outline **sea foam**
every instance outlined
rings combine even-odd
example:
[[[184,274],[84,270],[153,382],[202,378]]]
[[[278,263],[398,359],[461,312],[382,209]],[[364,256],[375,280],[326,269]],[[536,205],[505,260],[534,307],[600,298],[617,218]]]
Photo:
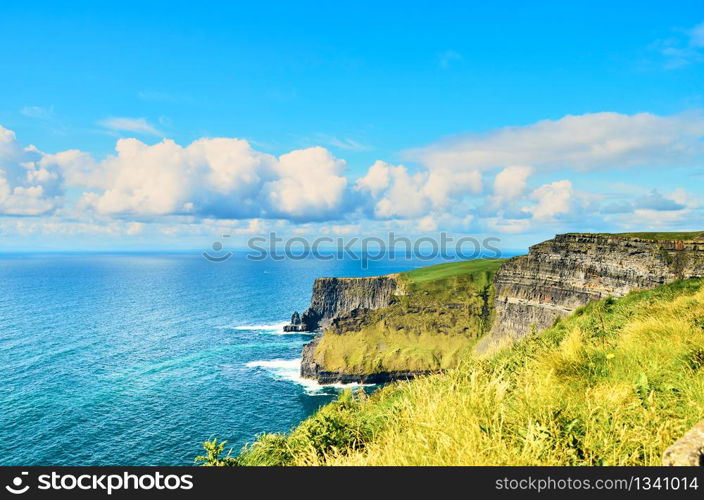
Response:
[[[288,325],[290,322],[279,322],[275,323],[245,325],[226,326],[220,327],[218,329],[225,329],[241,331],[250,331],[260,333],[279,335],[286,335],[291,334],[302,335],[309,334],[306,332],[287,332],[283,331],[284,326]]]
[[[301,362],[301,358],[287,360],[285,359],[259,360],[246,363],[247,368],[259,368],[264,370],[277,379],[293,382],[302,386],[307,394],[312,395],[322,395],[329,394],[328,389],[339,389],[359,387],[369,385],[356,383],[344,384],[339,383],[333,384],[320,384],[315,380],[304,378],[300,376]]]

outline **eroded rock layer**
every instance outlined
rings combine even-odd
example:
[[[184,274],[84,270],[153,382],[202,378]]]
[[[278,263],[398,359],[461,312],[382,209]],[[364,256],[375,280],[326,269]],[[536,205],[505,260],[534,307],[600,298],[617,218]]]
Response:
[[[490,333],[478,346],[479,351],[485,350],[491,345],[510,339],[518,338],[532,331],[539,331],[552,325],[557,318],[564,316],[590,301],[612,296],[619,297],[638,289],[649,289],[678,279],[704,277],[704,239],[660,241],[615,235],[583,234],[564,234],[531,247],[528,255],[516,257],[505,262],[496,274],[494,284],[496,293],[494,321]]]
[[[392,276],[380,276],[365,278],[319,278],[314,281],[311,305],[300,317],[298,322],[298,314],[294,313],[291,324],[284,328],[285,331],[292,331],[311,332],[327,328],[334,319],[357,309],[367,309],[371,310],[389,306],[393,301],[398,285],[397,279]]]

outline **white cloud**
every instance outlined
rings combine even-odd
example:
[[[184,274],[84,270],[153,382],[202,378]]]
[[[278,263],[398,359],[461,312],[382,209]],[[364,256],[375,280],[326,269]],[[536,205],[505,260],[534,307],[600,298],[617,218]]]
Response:
[[[42,153],[32,146],[22,147],[16,139],[14,132],[0,126],[0,213],[7,215],[41,215],[52,211],[62,203],[62,178],[59,170],[41,162]]]
[[[482,135],[463,136],[408,153],[421,164],[400,166],[377,160],[351,187],[345,163],[323,147],[300,149],[277,156],[256,150],[248,141],[234,138],[203,138],[185,146],[166,139],[151,145],[134,138],[117,140],[114,154],[98,159],[78,148],[47,155],[32,146],[22,148],[11,131],[0,127],[0,213],[7,215],[51,215],[85,221],[87,226],[115,221],[136,224],[111,226],[115,234],[138,235],[153,224],[157,233],[198,234],[198,227],[226,229],[241,235],[265,231],[264,225],[286,220],[326,234],[352,234],[365,218],[381,220],[375,224],[422,232],[471,227],[506,233],[520,233],[549,225],[573,227],[583,213],[601,214],[594,226],[606,222],[619,225],[641,220],[641,224],[680,223],[698,214],[698,198],[682,190],[662,194],[645,186],[631,191],[603,195],[580,191],[580,176],[569,177],[569,171],[602,171],[604,177],[614,169],[647,166],[663,168],[700,165],[704,154],[704,116],[694,113],[668,116],[597,113],[538,122],[527,126],[502,128]],[[540,177],[542,186],[530,181]]]
[[[387,177],[388,171],[376,164],[357,185],[364,186],[375,196],[382,192],[382,199],[377,204],[376,216],[415,216],[423,210],[450,210],[460,202],[482,194],[484,176],[499,169],[493,181],[493,193],[487,196],[480,211],[484,218],[500,218],[504,220],[522,220],[525,216],[516,211],[515,205],[526,198],[531,175],[538,173],[545,175],[568,171],[582,172],[640,167],[678,167],[699,164],[704,153],[704,114],[695,113],[661,116],[645,113],[631,115],[609,112],[581,115],[569,115],[557,120],[544,120],[530,125],[501,128],[485,134],[469,134],[438,142],[427,147],[406,152],[406,157],[421,163],[426,168],[417,173],[421,186],[405,190],[404,199],[423,200],[415,203],[417,210],[393,210],[388,194],[394,181]],[[528,197],[537,203],[523,210],[537,220],[549,220],[569,213],[573,207],[569,199],[574,194],[570,181],[559,181],[537,189]],[[495,225],[496,229],[515,231],[525,226],[526,222],[516,222],[507,227]],[[584,205],[589,201],[585,199],[579,202]]]
[[[409,157],[420,161],[431,170],[466,171],[483,171],[515,165],[528,165],[540,170],[571,169],[582,171],[639,166],[667,166],[689,164],[704,152],[704,115],[691,113],[668,116],[659,116],[648,113],[629,115],[609,112],[581,115],[569,115],[557,120],[546,120],[525,126],[506,127],[483,135],[467,135],[408,152]]]
[[[481,191],[481,177],[475,172],[451,172],[440,169],[435,171],[421,171],[413,174],[403,165],[394,166],[378,160],[370,167],[365,176],[356,181],[356,189],[371,196],[375,203],[374,208],[375,216],[381,218],[399,217],[404,218],[416,218],[428,212],[431,208],[437,210],[446,208],[455,197],[461,197]]]
[[[472,193],[477,194],[482,191],[482,181],[480,173],[475,170],[458,170],[444,169],[443,168],[431,170],[422,191],[430,200],[434,208],[444,208],[451,203],[453,198],[458,197],[463,197]]]
[[[139,222],[130,222],[125,229],[125,233],[128,235],[134,235],[142,233],[144,229],[144,224]]]
[[[391,180],[390,169],[391,171],[391,166],[383,161],[376,161],[369,169],[364,177],[357,180],[356,185],[358,189],[368,190],[373,197],[377,197],[382,191],[389,187]]]
[[[532,192],[530,197],[538,202],[535,206],[523,209],[532,214],[533,218],[539,221],[550,220],[559,215],[569,213],[571,209],[571,202],[574,195],[574,191],[571,182],[567,180],[562,180],[543,185]]]
[[[494,192],[490,203],[497,207],[503,204],[515,200],[525,193],[527,185],[527,179],[533,173],[533,168],[528,166],[508,166],[497,174],[494,181]]]
[[[294,151],[281,156],[276,165],[275,170],[278,178],[267,185],[271,202],[274,209],[290,217],[323,219],[330,216],[339,209],[348,180],[342,174],[344,161],[336,159],[330,152],[320,146],[306,149]]]
[[[121,139],[116,142],[116,154],[96,162],[90,156],[75,150],[46,156],[44,163],[57,165],[64,171],[69,184],[89,189],[81,198],[80,207],[104,215],[130,215],[140,217],[152,217],[178,214],[187,215],[240,218],[259,217],[301,219],[320,219],[338,216],[348,181],[342,174],[344,162],[333,157],[329,151],[319,147],[293,151],[279,158],[253,149],[247,141],[230,138],[199,139],[184,148],[171,140],[164,140],[151,146],[136,139]]]
[[[638,228],[645,229],[655,229],[684,227],[692,230],[701,227],[701,216],[697,216],[697,211],[702,205],[702,199],[682,188],[678,188],[671,192],[663,194],[656,190],[639,197],[629,204],[629,209],[620,212],[616,212],[608,218],[623,228],[630,229]]]
[[[357,181],[356,186],[357,191],[369,193],[374,201],[374,215],[379,218],[391,218],[395,217],[408,218],[418,217],[426,213],[429,206],[429,200],[424,190],[428,179],[425,173],[410,174],[405,166],[394,166],[378,160],[369,170],[367,175]]]
[[[697,63],[704,61],[704,21],[690,29],[686,30],[680,30],[678,35],[663,39],[656,40],[651,46],[664,58],[664,68],[670,70],[682,68]]]
[[[115,117],[111,117],[101,120],[98,124],[103,127],[114,131],[125,132],[130,132],[138,134],[156,136],[164,136],[163,132],[157,129],[144,118]]]
[[[265,232],[265,225],[261,219],[255,218],[257,219],[250,219],[245,227],[237,228],[234,230],[234,234],[238,234],[240,235],[244,234],[248,235],[253,234],[259,234]]]
[[[425,231],[430,232],[438,230],[438,224],[436,220],[432,216],[428,215],[428,216],[421,218],[418,222],[418,227],[421,231]]]

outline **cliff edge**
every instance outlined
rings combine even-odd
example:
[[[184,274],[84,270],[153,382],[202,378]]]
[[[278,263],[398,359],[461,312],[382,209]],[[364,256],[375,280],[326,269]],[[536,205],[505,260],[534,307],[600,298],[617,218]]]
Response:
[[[567,315],[586,303],[606,297],[621,297],[633,290],[650,289],[675,280],[704,276],[704,233],[678,234],[674,233],[596,234],[559,234],[555,238],[530,247],[529,254],[510,259],[504,263],[495,275],[494,284],[496,296],[494,321],[490,333],[477,346],[478,353],[486,351],[490,346],[521,337],[533,331],[541,331],[551,326],[556,319]]]
[[[291,324],[284,327],[284,331],[313,332],[327,328],[334,319],[358,309],[371,310],[389,306],[393,302],[398,286],[398,280],[392,275],[363,278],[339,278],[331,277],[314,279],[313,289],[310,307],[300,316],[297,311],[293,314]]]
[[[354,382],[375,384],[410,379],[420,375],[441,371],[454,367],[464,355],[469,355],[476,340],[486,334],[490,324],[493,297],[492,278],[502,260],[481,259],[472,261],[456,262],[422,268],[403,273],[372,278],[324,278],[315,281],[311,306],[300,318],[295,313],[288,331],[307,331],[320,330],[320,334],[302,349],[301,375],[325,384]]]

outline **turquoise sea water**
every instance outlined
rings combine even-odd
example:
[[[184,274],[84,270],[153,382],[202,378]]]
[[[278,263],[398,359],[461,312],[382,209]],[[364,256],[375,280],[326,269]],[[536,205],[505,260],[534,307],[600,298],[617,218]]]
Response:
[[[334,397],[337,390],[298,380],[300,348],[311,336],[281,333],[281,326],[294,310],[302,311],[308,306],[313,278],[323,276],[364,276],[398,271],[429,264],[405,261],[371,262],[367,271],[356,261],[293,260],[252,262],[238,255],[223,263],[210,263],[199,255],[41,255],[0,257],[0,465],[191,465],[202,441],[214,437],[227,440],[237,449],[261,432],[286,431]]]

